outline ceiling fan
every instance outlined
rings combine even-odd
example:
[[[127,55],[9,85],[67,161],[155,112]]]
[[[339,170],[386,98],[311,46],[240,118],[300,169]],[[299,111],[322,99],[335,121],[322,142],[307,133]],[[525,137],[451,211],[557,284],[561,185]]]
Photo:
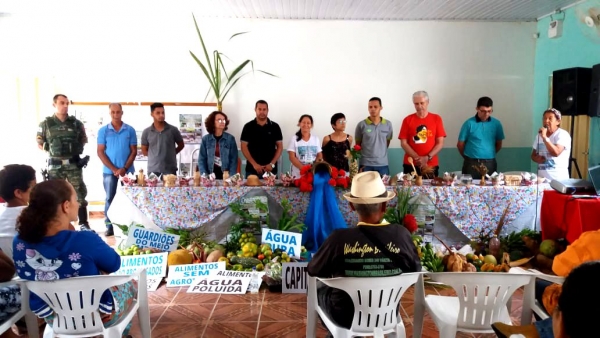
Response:
[[[577,8],[576,13],[578,18],[580,28],[585,36],[592,40],[592,41],[600,43],[600,1],[587,1],[586,5],[582,5]]]

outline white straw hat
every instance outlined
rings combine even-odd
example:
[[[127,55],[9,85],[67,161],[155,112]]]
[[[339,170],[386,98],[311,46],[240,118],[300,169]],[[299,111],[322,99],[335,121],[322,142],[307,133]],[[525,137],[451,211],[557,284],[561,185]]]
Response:
[[[395,192],[387,191],[387,190],[378,172],[372,171],[364,172],[358,174],[353,178],[350,193],[345,193],[343,196],[350,202],[356,204],[374,204],[386,202],[390,200],[396,196]],[[382,197],[385,192],[387,194]]]

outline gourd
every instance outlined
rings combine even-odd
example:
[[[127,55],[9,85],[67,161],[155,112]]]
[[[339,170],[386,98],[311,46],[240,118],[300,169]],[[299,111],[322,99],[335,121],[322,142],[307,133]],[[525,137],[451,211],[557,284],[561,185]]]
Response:
[[[192,255],[188,250],[182,249],[177,249],[179,250],[172,251],[168,256],[167,262],[169,266],[174,265],[176,265],[191,264],[193,260],[193,256]]]
[[[546,287],[543,294],[542,298],[542,302],[547,312],[551,315],[558,304],[558,300],[562,290],[562,285],[558,284],[553,284]]]
[[[223,252],[222,252],[219,250],[214,250],[214,251],[210,253],[206,259],[206,261],[207,263],[216,262],[222,257],[224,256]]]

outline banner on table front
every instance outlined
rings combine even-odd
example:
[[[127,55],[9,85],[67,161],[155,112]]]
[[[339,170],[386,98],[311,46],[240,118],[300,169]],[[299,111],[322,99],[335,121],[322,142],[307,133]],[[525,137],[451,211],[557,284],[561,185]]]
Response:
[[[180,236],[159,231],[142,228],[137,226],[132,226],[129,230],[126,246],[128,247],[135,244],[140,248],[147,248],[149,247],[158,249],[165,252],[169,252],[177,249]]]
[[[187,292],[190,293],[207,293],[230,294],[245,294],[252,277],[250,276],[237,277],[231,276],[223,276],[217,275],[213,272],[210,276],[197,278],[189,288]]]
[[[121,256],[121,268],[113,274],[117,275],[131,275],[145,268],[148,279],[153,278],[163,277],[166,275],[167,259],[168,253],[164,252],[165,253],[160,253],[144,255],[125,256]]]
[[[282,293],[306,293],[308,284],[308,277],[307,268],[308,262],[296,262],[292,263],[282,263]]]
[[[169,266],[167,287],[176,287],[192,285],[195,280],[199,277],[204,277],[209,276],[211,271],[216,271],[225,270],[225,261],[220,262],[179,265],[175,265]]]
[[[271,229],[267,228],[262,228],[262,243],[266,243],[270,244],[273,250],[278,248],[282,250],[287,253],[290,257],[299,258],[301,254],[301,250],[302,234],[298,233],[276,230]]]

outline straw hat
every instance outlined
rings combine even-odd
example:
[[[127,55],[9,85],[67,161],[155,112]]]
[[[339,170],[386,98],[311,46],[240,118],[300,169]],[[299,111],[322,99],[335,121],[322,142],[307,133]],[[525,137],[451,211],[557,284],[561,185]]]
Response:
[[[387,191],[385,186],[378,172],[372,171],[367,172],[362,172],[353,177],[350,193],[345,193],[344,196],[349,202],[356,204],[374,204],[386,202],[390,200],[396,196],[395,192]],[[384,195],[382,194],[386,193],[385,197],[378,197]]]
[[[262,186],[262,184],[260,180],[257,175],[250,175],[247,177],[246,184],[248,186]]]

